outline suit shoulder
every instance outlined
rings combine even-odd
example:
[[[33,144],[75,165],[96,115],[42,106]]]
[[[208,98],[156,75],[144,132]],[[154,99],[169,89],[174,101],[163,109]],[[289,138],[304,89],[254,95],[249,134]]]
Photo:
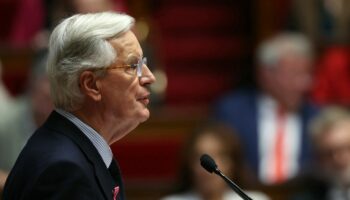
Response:
[[[79,147],[79,146],[75,144],[72,140],[63,134],[50,130],[49,130],[44,127],[42,127],[37,130],[29,140],[23,150],[21,156],[24,159],[30,159],[34,162],[45,164],[49,165],[50,163],[59,162],[66,162],[81,163],[87,160]]]

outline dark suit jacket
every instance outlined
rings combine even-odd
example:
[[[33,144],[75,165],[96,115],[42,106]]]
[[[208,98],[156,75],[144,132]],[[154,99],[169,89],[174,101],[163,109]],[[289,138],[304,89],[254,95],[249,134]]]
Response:
[[[111,172],[107,168],[97,150],[86,136],[72,123],[64,117],[53,111],[46,122],[32,136],[29,140],[19,156],[11,172],[5,185],[3,196],[3,200],[62,199],[86,200],[84,199],[99,200],[113,199],[113,195],[112,191],[117,184],[121,188],[118,197],[119,200],[125,199],[124,197],[123,184],[118,169]]]
[[[250,165],[257,175],[258,173],[259,156],[258,147],[258,99],[259,93],[255,90],[238,90],[240,91],[233,92],[223,97],[215,104],[213,118],[216,120],[223,122],[227,124],[236,130],[243,144],[245,156],[249,165]],[[310,148],[307,130],[307,126],[309,122],[317,113],[317,108],[309,103],[304,103],[299,111],[299,115],[301,118],[302,124],[301,153],[299,157],[299,162],[303,167],[309,159],[310,155]]]

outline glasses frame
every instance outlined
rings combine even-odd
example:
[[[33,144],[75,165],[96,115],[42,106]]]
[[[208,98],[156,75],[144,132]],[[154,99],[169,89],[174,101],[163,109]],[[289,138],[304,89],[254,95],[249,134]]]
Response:
[[[131,68],[135,69],[136,67],[136,74],[138,78],[142,77],[142,71],[143,65],[147,65],[147,57],[143,57],[143,58],[139,60],[137,64],[127,64],[120,66],[113,66],[102,68],[93,68],[89,70],[97,71],[104,70],[115,69],[122,68],[126,69]]]

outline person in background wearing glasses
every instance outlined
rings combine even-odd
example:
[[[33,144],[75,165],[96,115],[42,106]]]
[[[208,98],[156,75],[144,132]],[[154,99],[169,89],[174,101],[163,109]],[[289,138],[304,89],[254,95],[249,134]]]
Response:
[[[346,200],[350,199],[350,113],[348,108],[332,106],[324,108],[318,116],[311,122],[310,131],[311,139],[316,156],[313,168],[309,172],[305,172],[302,177],[299,178],[299,189],[292,200]]]
[[[29,140],[18,158],[6,182],[3,196],[3,200],[30,199],[125,199],[124,188],[120,171],[116,161],[109,146],[124,137],[141,123],[149,118],[150,113],[147,107],[150,93],[148,89],[149,85],[155,82],[155,78],[145,63],[147,58],[142,58],[143,52],[135,36],[130,30],[134,23],[134,19],[127,15],[109,12],[75,15],[64,20],[55,28],[50,38],[47,71],[50,83],[51,95],[55,108],[44,124],[33,135]]]

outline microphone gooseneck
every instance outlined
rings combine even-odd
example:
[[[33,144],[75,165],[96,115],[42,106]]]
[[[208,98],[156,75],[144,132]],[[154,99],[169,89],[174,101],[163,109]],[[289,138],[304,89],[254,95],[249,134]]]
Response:
[[[205,154],[203,154],[200,159],[200,163],[202,167],[208,171],[209,173],[213,173],[213,172],[221,177],[230,187],[232,189],[243,199],[246,200],[252,200],[248,195],[244,193],[242,189],[231,180],[222,173],[218,168],[215,162],[209,155]]]

